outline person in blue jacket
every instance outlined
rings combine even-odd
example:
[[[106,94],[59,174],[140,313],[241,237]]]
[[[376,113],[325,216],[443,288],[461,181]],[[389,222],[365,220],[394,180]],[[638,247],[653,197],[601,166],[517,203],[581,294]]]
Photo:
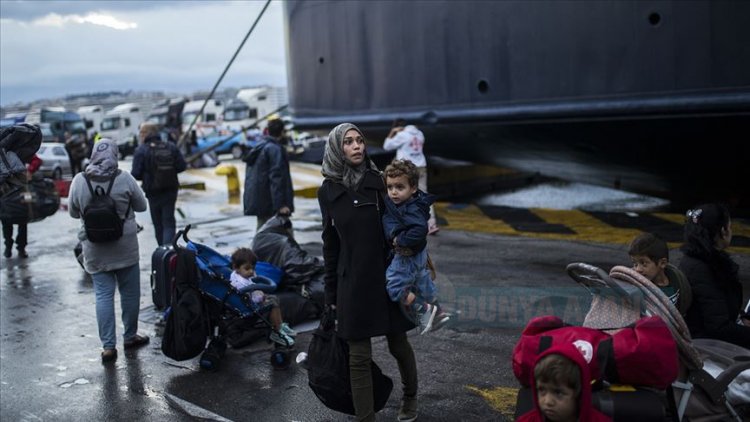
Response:
[[[434,201],[434,197],[418,189],[419,171],[415,164],[408,160],[395,159],[386,168],[384,172],[388,197],[385,201],[385,212],[383,216],[383,225],[386,238],[393,246],[394,256],[386,271],[387,289],[391,300],[401,304],[407,316],[420,325],[420,334],[424,334],[432,330],[438,329],[448,321],[449,316],[439,308],[436,297],[436,288],[428,266],[427,242],[426,237],[428,233],[428,220],[430,216],[430,207]]]
[[[243,201],[245,215],[253,215],[257,217],[257,230],[276,214],[288,216],[294,211],[294,195],[289,165],[289,161],[285,147],[281,143],[285,128],[282,119],[273,119],[268,122],[268,133],[243,159],[246,163],[246,168]]]

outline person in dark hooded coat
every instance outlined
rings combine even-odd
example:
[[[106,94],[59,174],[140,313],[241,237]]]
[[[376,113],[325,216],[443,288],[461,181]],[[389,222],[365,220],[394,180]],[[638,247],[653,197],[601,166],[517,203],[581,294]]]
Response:
[[[293,198],[294,194],[289,165],[289,160],[284,146],[280,144],[284,131],[284,122],[279,119],[269,120],[268,127],[269,136],[265,136],[244,158],[247,165],[245,179],[243,201],[245,215],[253,215],[257,217],[257,226],[258,230],[267,221],[276,214],[289,216],[294,210]]]
[[[416,420],[417,414],[417,371],[414,353],[405,332],[415,327],[402,313],[397,303],[391,301],[386,290],[385,269],[389,247],[384,235],[382,216],[385,211],[383,197],[385,187],[381,174],[367,155],[363,135],[357,127],[349,123],[343,123],[334,128],[329,135],[324,154],[322,173],[325,179],[317,194],[323,218],[323,249],[325,265],[325,303],[336,315],[338,335],[349,343],[350,372],[353,400],[357,421],[375,421],[374,398],[371,370],[372,355],[371,338],[386,335],[390,353],[397,359],[403,385],[403,397],[398,419],[402,421]]]

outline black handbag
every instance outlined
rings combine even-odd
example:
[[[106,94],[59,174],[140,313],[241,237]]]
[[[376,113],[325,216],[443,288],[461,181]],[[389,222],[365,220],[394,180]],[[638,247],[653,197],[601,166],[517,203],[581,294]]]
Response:
[[[313,337],[309,346],[307,360],[309,385],[320,401],[327,407],[333,410],[351,415],[355,415],[351,389],[349,369],[349,348],[346,340],[339,338],[335,330],[330,313],[325,313],[321,319],[320,325],[313,333]],[[393,381],[381,371],[374,360],[371,364],[374,395],[374,411],[379,411],[385,407],[393,387]]]

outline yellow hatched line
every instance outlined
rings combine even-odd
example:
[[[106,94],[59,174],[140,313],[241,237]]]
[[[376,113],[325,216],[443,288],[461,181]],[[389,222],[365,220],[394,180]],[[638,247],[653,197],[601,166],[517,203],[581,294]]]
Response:
[[[531,209],[530,211],[549,223],[563,225],[576,232],[575,234],[542,233],[540,237],[559,239],[591,241],[605,243],[616,243],[627,244],[636,236],[642,232],[640,230],[619,228],[607,224],[579,210],[561,210],[539,209]]]
[[[470,385],[466,385],[465,388],[481,397],[494,409],[508,418],[513,418],[514,416],[518,392],[519,388],[504,387],[482,388]]]
[[[473,205],[469,205],[461,209],[451,209],[449,203],[439,202],[434,204],[436,213],[441,217],[447,220],[450,229],[498,234],[513,235],[519,235],[520,233],[501,220],[494,220],[488,217],[477,207]]]

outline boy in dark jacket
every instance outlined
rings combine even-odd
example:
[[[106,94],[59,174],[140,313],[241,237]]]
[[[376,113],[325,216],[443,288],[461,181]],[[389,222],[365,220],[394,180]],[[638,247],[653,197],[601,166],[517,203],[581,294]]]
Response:
[[[633,239],[630,244],[628,253],[632,261],[634,270],[656,285],[667,296],[683,317],[687,314],[687,310],[692,300],[691,289],[686,277],[681,271],[669,263],[669,250],[665,241],[651,233],[642,233]]]
[[[435,295],[436,289],[428,268],[428,256],[426,248],[430,205],[434,202],[434,197],[417,189],[419,175],[417,167],[410,160],[394,160],[384,171],[388,196],[390,200],[385,200],[386,210],[383,216],[383,225],[386,237],[394,249],[394,257],[387,269],[386,274],[388,293],[392,301],[401,303],[407,315],[420,325],[420,335],[438,329],[449,320],[449,316],[440,310]]]

